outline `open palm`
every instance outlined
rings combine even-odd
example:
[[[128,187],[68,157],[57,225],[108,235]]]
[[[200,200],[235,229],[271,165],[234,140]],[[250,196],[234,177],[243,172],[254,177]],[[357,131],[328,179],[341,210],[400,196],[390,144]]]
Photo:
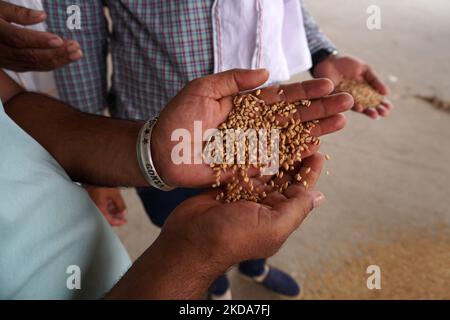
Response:
[[[382,95],[387,95],[389,91],[388,87],[383,83],[369,65],[358,59],[347,56],[341,57],[331,57],[318,64],[314,69],[313,72],[314,77],[323,78],[327,78],[333,81],[334,85],[337,86],[344,78],[359,81],[366,80],[376,91]],[[374,108],[367,108],[357,103],[353,107],[354,111],[363,113],[372,118],[375,119],[379,116],[385,117],[388,116],[393,107],[392,103],[385,99],[380,105]]]
[[[262,203],[258,203],[242,200],[232,203],[225,203],[215,200],[216,191],[210,191],[187,200],[177,207],[167,220],[162,230],[161,237],[173,237],[178,239],[189,239],[189,243],[195,245],[197,250],[205,253],[205,259],[210,259],[217,256],[217,250],[226,261],[215,261],[226,267],[229,262],[235,263],[249,259],[268,257],[274,254],[291,233],[296,230],[312,209],[320,205],[324,200],[323,194],[318,191],[313,191],[322,169],[324,161],[323,155],[315,153],[304,160],[300,170],[311,167],[311,172],[305,178],[310,186],[308,190],[301,184],[292,184],[283,194],[275,191],[269,193],[267,197]],[[209,248],[215,248],[214,252],[208,252]]]
[[[226,119],[233,106],[232,99],[234,95],[242,91],[250,90],[263,85],[268,78],[267,70],[240,70],[236,69],[194,80],[187,85],[180,93],[171,100],[161,113],[154,130],[151,143],[152,153],[157,171],[165,182],[170,185],[180,187],[200,187],[210,185],[214,182],[215,177],[212,169],[200,160],[203,147],[203,141],[199,145],[198,140],[203,140],[201,136],[194,131],[194,121],[201,121],[203,133],[208,129],[215,129]],[[345,116],[338,114],[349,109],[354,104],[351,96],[347,94],[337,94],[328,96],[334,88],[330,80],[319,79],[300,83],[264,88],[259,97],[269,104],[281,99],[293,102],[302,99],[314,100],[310,107],[300,109],[296,116],[300,117],[302,121],[321,120],[312,133],[317,136],[334,132],[341,129],[345,124]],[[191,137],[189,142],[191,153],[189,163],[176,164],[172,157],[172,151],[179,142],[178,137],[172,142],[172,135],[177,129],[181,129]],[[310,153],[304,155],[305,157],[318,150],[318,146],[311,147]],[[278,94],[280,88],[283,88],[284,96]],[[227,175],[223,175],[222,179],[227,179]]]

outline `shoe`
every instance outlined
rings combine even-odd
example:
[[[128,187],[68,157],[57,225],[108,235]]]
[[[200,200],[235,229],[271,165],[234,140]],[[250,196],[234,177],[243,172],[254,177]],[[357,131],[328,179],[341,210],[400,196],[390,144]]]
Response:
[[[269,290],[287,298],[300,298],[301,294],[301,288],[297,283],[295,279],[286,273],[276,268],[266,265],[265,266],[264,271],[261,275],[257,276],[251,276],[244,273],[240,270],[241,275],[256,282],[260,283]]]
[[[208,290],[208,299],[211,300],[232,300],[232,295],[229,281],[226,275],[223,275],[218,278],[215,281],[210,287]]]
[[[208,298],[210,300],[221,300],[223,301],[228,300],[232,300],[232,295],[231,290],[229,287],[226,292],[222,294],[217,294],[209,293]]]

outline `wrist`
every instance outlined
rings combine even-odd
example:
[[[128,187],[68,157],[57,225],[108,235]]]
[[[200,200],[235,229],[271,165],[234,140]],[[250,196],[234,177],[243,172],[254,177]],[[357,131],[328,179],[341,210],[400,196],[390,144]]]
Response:
[[[214,281],[219,276],[224,273],[227,269],[237,262],[226,261],[228,257],[224,257],[223,251],[218,248],[219,246],[215,245],[210,242],[200,241],[196,241],[187,235],[183,236],[178,232],[171,232],[164,228],[163,228],[160,235],[157,240],[159,246],[163,252],[174,252],[176,263],[185,263],[190,265],[201,274],[204,274],[204,278]]]
[[[336,49],[332,48],[325,48],[319,50],[313,54],[312,55],[312,67],[310,71],[314,77],[314,72],[317,66],[325,62],[330,62],[330,61],[335,59],[339,54],[339,53]]]
[[[159,136],[160,130],[159,123],[157,122],[154,127],[152,137],[149,144],[150,151],[153,159],[153,164],[156,171],[160,177],[163,182],[167,185],[177,187],[178,185],[176,180],[172,176],[170,168],[171,166],[171,152],[167,148],[167,143]]]
[[[216,250],[213,254],[202,244],[196,243],[178,234],[175,237],[171,234],[167,233],[163,230],[155,242],[154,253],[162,258],[157,261],[165,260],[163,268],[167,270],[171,270],[169,277],[178,281],[180,286],[185,290],[179,298],[201,298],[196,295],[202,295],[219,276],[225,273],[232,264],[225,264],[216,256],[219,254]]]
[[[133,265],[130,269],[105,298],[110,299],[150,299],[154,300],[159,299],[170,300],[175,299],[179,300],[183,299],[201,299],[203,295],[214,280],[226,270],[216,267],[212,262],[193,248],[180,242],[179,239],[168,236],[163,232],[156,240]]]
[[[136,147],[138,162],[142,173],[150,186],[152,186],[163,191],[170,191],[174,189],[163,180],[160,175],[163,168],[164,168],[162,158],[167,156],[164,151],[164,148],[155,147],[155,141],[159,141],[155,137],[153,133],[158,120],[158,118],[154,118],[144,124],[139,133]],[[157,155],[158,166],[155,166],[155,160]]]

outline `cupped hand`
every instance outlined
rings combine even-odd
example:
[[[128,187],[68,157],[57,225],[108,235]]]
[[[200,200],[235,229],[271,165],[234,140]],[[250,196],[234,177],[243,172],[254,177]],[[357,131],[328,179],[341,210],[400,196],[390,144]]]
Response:
[[[264,84],[268,78],[268,72],[264,70],[242,70],[236,69],[225,72],[197,79],[189,83],[163,110],[153,132],[151,145],[155,166],[162,179],[171,186],[186,187],[201,187],[211,185],[215,179],[214,171],[202,161],[203,141],[198,141],[201,137],[194,133],[194,121],[201,121],[203,132],[209,129],[215,129],[226,119],[233,106],[232,100],[234,95],[242,91],[251,90]],[[334,89],[333,84],[328,79],[318,79],[305,82],[264,88],[259,97],[269,103],[273,103],[281,99],[291,102],[304,99],[313,100],[309,108],[299,107],[298,112],[293,116],[305,121],[320,120],[312,134],[319,136],[341,130],[345,125],[345,117],[339,113],[349,110],[353,104],[352,96],[344,93],[329,95]],[[191,160],[189,164],[175,164],[172,158],[172,152],[175,146],[180,143],[177,137],[172,141],[171,136],[178,128],[192,138],[188,141],[191,152]],[[303,155],[307,156],[316,151],[319,146],[312,146],[310,153]],[[283,89],[283,94],[279,95],[280,89]],[[222,178],[227,179],[226,173]]]
[[[337,87],[344,78],[359,81],[365,80],[379,93],[384,96],[389,94],[389,89],[380,79],[371,67],[365,62],[350,56],[346,56],[338,57],[332,56],[316,65],[313,71],[314,77],[321,78],[327,78],[333,81],[334,85]],[[380,105],[374,108],[366,108],[356,102],[352,109],[357,112],[363,113],[374,119],[378,118],[378,116],[384,117],[388,116],[390,112],[393,108],[393,104],[389,100],[385,99]]]
[[[0,67],[18,72],[33,71],[47,71],[59,68],[70,63],[81,59],[83,54],[79,45],[76,41],[64,40],[54,34],[20,27],[13,24],[14,23],[24,26],[37,24],[45,21],[47,17],[46,12],[29,9],[11,4],[4,1],[0,1]]]
[[[306,188],[301,184],[292,184],[284,193],[270,192],[262,204],[242,200],[232,203],[225,203],[215,200],[217,192],[211,191],[189,199],[182,203],[174,210],[166,221],[161,233],[160,239],[185,252],[193,252],[193,256],[201,254],[207,263],[216,263],[226,268],[238,262],[250,259],[265,258],[273,255],[287,239],[300,225],[313,208],[318,207],[325,199],[321,192],[313,190],[322,170],[324,159],[322,155],[316,153],[303,160],[300,171],[311,167],[311,171],[304,177],[310,187]]]

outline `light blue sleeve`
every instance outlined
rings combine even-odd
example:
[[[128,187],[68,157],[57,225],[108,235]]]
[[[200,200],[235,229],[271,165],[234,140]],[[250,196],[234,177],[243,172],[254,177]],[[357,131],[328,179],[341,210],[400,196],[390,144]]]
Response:
[[[72,182],[62,168],[47,151],[19,127],[6,115],[0,101],[0,285],[0,299],[100,299],[107,293],[129,268],[131,262],[125,249],[106,221],[81,187]],[[70,266],[77,266],[81,272],[81,289],[73,289],[70,285],[73,274],[66,273]]]

